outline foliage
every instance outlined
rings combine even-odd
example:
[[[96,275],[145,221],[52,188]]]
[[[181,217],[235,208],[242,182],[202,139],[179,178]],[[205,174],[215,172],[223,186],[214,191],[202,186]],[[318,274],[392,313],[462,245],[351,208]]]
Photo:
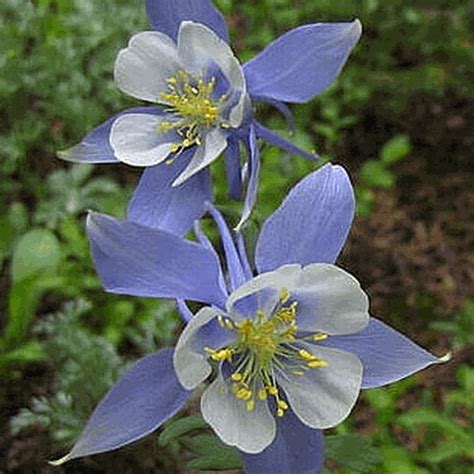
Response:
[[[11,421],[12,433],[18,433],[21,429],[34,424],[38,424],[48,429],[53,439],[61,446],[70,445],[80,434],[95,405],[117,378],[123,368],[123,362],[117,353],[115,346],[102,336],[95,335],[81,325],[81,317],[90,311],[91,305],[83,299],[65,305],[62,312],[50,316],[37,326],[37,331],[49,337],[45,349],[56,370],[56,387],[54,395],[49,398],[44,397],[32,399],[30,408],[24,408]]]

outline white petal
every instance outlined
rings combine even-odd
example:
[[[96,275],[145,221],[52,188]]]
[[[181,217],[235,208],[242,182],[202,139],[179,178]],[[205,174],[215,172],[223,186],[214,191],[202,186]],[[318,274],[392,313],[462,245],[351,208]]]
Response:
[[[363,367],[359,359],[351,353],[336,349],[306,344],[301,345],[316,356],[328,362],[328,367],[307,370],[304,376],[294,376],[290,375],[282,376],[281,372],[277,372],[277,381],[286,393],[290,407],[304,424],[316,429],[325,429],[335,426],[341,422],[348,416],[356,401],[361,387]]]
[[[202,144],[196,147],[196,151],[189,164],[173,183],[173,186],[177,186],[181,184],[214,161],[225,150],[227,143],[225,136],[220,129],[213,129],[206,134]]]
[[[368,298],[355,278],[335,265],[329,264],[313,264],[302,267],[296,264],[285,265],[274,271],[261,274],[244,284],[230,295],[226,308],[231,318],[238,319],[250,316],[242,313],[240,300],[255,294],[256,309],[264,311],[268,316],[278,302],[280,290],[284,288],[290,292],[292,301],[298,302],[296,322],[300,331],[322,332],[332,335],[350,334],[360,331],[367,325],[369,320],[368,307]]]
[[[205,67],[211,60],[218,66],[229,81],[231,88],[241,93],[239,100],[230,113],[229,121],[231,126],[235,128],[239,126],[243,119],[246,103],[248,99],[246,92],[246,85],[243,70],[229,45],[217,36],[214,32],[204,25],[190,21],[186,21],[181,23],[178,36],[178,46],[179,56],[182,61],[189,69]]]
[[[229,317],[237,320],[246,317],[253,316],[248,314],[248,308],[253,306],[253,311],[260,310],[271,316],[271,313],[278,303],[280,290],[284,288],[289,289],[289,286],[293,286],[301,272],[301,265],[295,264],[291,264],[280,267],[278,270],[261,274],[250,280],[235,290],[230,296],[227,301],[226,308]],[[243,312],[239,303],[251,295],[255,295],[255,300],[251,299],[254,304],[246,305]]]
[[[149,31],[136,34],[131,39],[127,48],[120,50],[115,63],[114,75],[117,85],[123,92],[136,98],[152,102],[164,103],[159,97],[159,94],[168,90],[166,80],[173,76],[182,68],[175,43],[167,36],[158,32]]]
[[[200,332],[199,330],[216,318],[220,313],[215,309],[208,307],[204,307],[193,317],[183,331],[176,346],[173,358],[174,367],[179,381],[184,388],[191,390],[195,388],[211,374],[212,368],[208,361],[208,357],[203,348],[210,345],[214,350],[222,347],[233,338],[231,331],[223,329],[218,326],[214,327],[212,332]]]
[[[168,157],[171,152],[171,147],[176,138],[174,133],[160,133],[158,129],[161,122],[169,120],[164,116],[160,116],[145,114],[128,114],[120,117],[113,123],[110,134],[110,144],[117,159],[127,164],[135,166],[152,166],[164,161]]]
[[[240,450],[247,453],[259,453],[269,446],[275,437],[276,429],[275,419],[270,412],[267,402],[258,400],[253,411],[246,411],[245,402],[236,398],[224,381],[221,374],[217,379],[211,384],[201,397],[201,411],[204,419],[214,430],[223,442],[231,446],[235,446]]]

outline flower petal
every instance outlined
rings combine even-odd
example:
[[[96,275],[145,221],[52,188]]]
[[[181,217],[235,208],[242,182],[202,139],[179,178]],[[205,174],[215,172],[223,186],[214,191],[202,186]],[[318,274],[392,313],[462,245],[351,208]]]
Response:
[[[190,21],[186,21],[181,24],[179,31],[178,44],[179,56],[182,62],[190,69],[197,67],[201,68],[206,66],[213,61],[221,70],[230,83],[232,89],[239,92],[240,96],[238,102],[233,108],[230,114],[229,121],[230,125],[235,128],[239,126],[244,118],[245,106],[247,105],[246,86],[243,70],[229,45],[221,39],[210,29],[204,25]]]
[[[225,41],[229,42],[229,37],[225,20],[221,12],[215,8],[211,0],[146,0],[146,10],[151,25],[154,29],[163,33],[176,41],[180,24],[185,20],[189,20],[206,25]]]
[[[195,220],[200,218],[204,212],[204,203],[212,200],[212,192],[209,171],[205,170],[195,175],[180,186],[172,188],[171,184],[182,171],[193,154],[192,150],[186,151],[169,165],[163,164],[146,168],[133,195],[128,208],[128,220],[148,227],[162,229],[180,236],[186,234],[192,227]]]
[[[295,264],[283,266],[272,272],[261,274],[244,284],[231,294],[227,301],[226,309],[229,316],[236,320],[248,317],[250,311],[262,310],[269,316],[279,302],[281,289],[289,290],[290,295],[290,302],[297,302],[297,324],[299,332],[323,332],[331,335],[342,334],[349,334],[362,330],[368,323],[368,299],[355,278],[343,270],[333,265],[327,264],[314,264],[304,267]]]
[[[345,63],[351,50],[357,42],[361,33],[361,25],[358,19],[352,22],[340,23],[320,23],[301,26],[286,33],[266,47],[261,53],[244,65],[244,69],[248,90],[251,96],[296,103],[305,102],[321,92],[335,80]]]
[[[242,233],[237,233],[236,237],[237,247],[242,267],[244,271],[245,279],[247,281],[253,279],[253,272],[249,261],[244,238]]]
[[[375,388],[395,382],[427,367],[433,364],[444,362],[445,359],[435,357],[402,334],[375,318],[371,318],[368,326],[360,332],[344,336],[334,336],[323,342],[325,346],[337,348],[354,353],[362,362],[364,369],[362,388]]]
[[[179,383],[174,371],[172,363],[172,349],[165,349],[141,359],[128,369],[97,406],[87,424],[80,438],[69,453],[63,458],[54,464],[58,465],[75,458],[113,450],[142,438],[151,433],[183,407],[192,392],[184,390]]]
[[[355,204],[353,189],[347,174],[342,167],[328,164],[304,178],[291,190],[279,208],[265,222],[258,240],[256,250],[256,265],[260,272],[270,271],[288,263],[299,263],[303,265],[314,263],[334,263],[346,240],[354,216]]]
[[[259,454],[242,454],[245,470],[247,474],[285,474],[291,473],[306,474],[320,474],[323,468],[324,456],[324,439],[322,431],[310,428],[302,423],[290,408],[284,416],[277,419],[277,427],[276,436],[272,444]]]
[[[198,220],[196,220],[193,227],[195,235],[201,245],[210,252],[212,253],[216,261],[220,263],[220,258],[211,241],[206,235],[201,228]],[[221,265],[219,265],[219,282],[222,289],[227,292],[227,284],[225,280]]]
[[[175,349],[173,360],[174,367],[178,378],[182,386],[188,390],[194,389],[210,375],[212,371],[212,367],[208,361],[208,355],[203,348],[207,347],[217,349],[223,347],[233,340],[235,337],[232,332],[219,326],[216,321],[217,316],[221,314],[218,310],[208,307],[204,307],[191,319],[181,334]]]
[[[313,369],[306,371],[304,376],[295,376],[283,374],[279,368],[276,374],[278,383],[286,393],[290,407],[304,424],[316,429],[324,429],[336,426],[348,416],[357,399],[361,386],[363,366],[359,359],[351,353],[336,349],[309,344],[299,343],[300,346],[328,363],[327,367]]]
[[[192,176],[213,162],[226,148],[227,144],[225,135],[218,129],[213,129],[205,136],[203,144],[198,146],[194,147],[195,151],[194,155],[189,164],[173,183],[173,186],[179,186]]]
[[[152,229],[130,222],[117,220],[104,214],[90,213],[87,222],[87,228],[92,252],[97,271],[104,287],[108,292],[138,296],[189,299],[223,307],[227,295],[219,284],[219,264],[214,255],[199,245],[162,230]]]
[[[225,155],[227,179],[230,199],[240,200],[242,190],[242,186],[239,143],[237,139],[231,135],[227,138],[227,146]]]
[[[157,116],[146,114],[129,114],[120,117],[113,123],[110,134],[110,144],[118,160],[124,163],[134,166],[151,166],[156,165],[166,160],[171,153],[172,145],[179,140],[175,132],[162,133],[158,130],[161,123],[168,121],[165,115]]]
[[[241,218],[235,229],[238,233],[246,221],[247,221],[251,214],[257,198],[261,161],[254,127],[252,125],[248,138],[247,146],[249,157],[248,166],[249,164],[249,180],[248,178],[246,193]]]
[[[119,52],[115,63],[114,76],[117,86],[125,93],[135,98],[151,102],[166,103],[159,97],[160,93],[167,92],[168,88],[167,80],[176,74],[182,67],[179,59],[176,45],[173,40],[164,34],[154,31],[145,31],[132,36],[127,47]]]
[[[186,303],[183,299],[177,299],[176,301],[176,305],[178,310],[182,317],[186,322],[189,322],[194,316],[192,312],[190,310]]]
[[[221,213],[217,209],[216,207],[209,203],[206,206],[208,211],[214,220],[218,228],[224,250],[230,286],[230,291],[232,291],[247,281],[244,269],[233,237]]]
[[[279,135],[257,122],[254,122],[255,127],[258,137],[279,148],[289,153],[298,155],[310,160],[315,161],[321,159],[318,155],[303,150]]]
[[[66,150],[58,151],[58,157],[66,161],[88,163],[116,163],[118,160],[114,153],[109,141],[110,135],[110,131],[114,122],[120,117],[130,114],[144,113],[152,115],[160,115],[164,114],[164,110],[154,107],[138,107],[125,110],[115,115],[94,129],[78,144]]]
[[[275,436],[276,426],[274,418],[271,413],[266,402],[257,401],[254,411],[247,411],[244,402],[236,398],[224,380],[221,373],[218,378],[210,385],[201,397],[201,411],[204,419],[213,429],[223,442],[231,446],[235,446],[242,451],[248,453],[259,453],[271,444]]]
[[[274,107],[282,114],[286,121],[290,132],[294,132],[296,127],[295,120],[291,111],[289,107],[283,102],[263,97],[261,98],[253,96],[252,99],[257,101],[259,100],[268,103]]]

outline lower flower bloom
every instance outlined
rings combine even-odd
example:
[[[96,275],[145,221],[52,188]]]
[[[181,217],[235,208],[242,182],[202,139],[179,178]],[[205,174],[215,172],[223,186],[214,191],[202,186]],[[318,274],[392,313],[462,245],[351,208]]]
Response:
[[[201,399],[203,416],[221,439],[241,451],[247,474],[321,472],[323,460],[322,430],[336,425],[348,416],[361,389],[378,387],[397,381],[444,359],[437,358],[368,313],[368,299],[355,278],[334,265],[347,236],[354,214],[353,188],[342,167],[326,165],[305,178],[292,189],[282,204],[263,225],[255,250],[255,265],[249,264],[241,235],[232,235],[223,218],[211,204],[206,205],[220,232],[224,251],[225,269],[212,245],[196,224],[197,243],[182,238],[183,227],[166,218],[158,227],[150,227],[146,200],[136,198],[132,210],[133,221],[120,221],[104,215],[90,214],[88,221],[88,231],[96,269],[106,290],[115,293],[162,298],[175,298],[187,324],[174,351],[166,349],[142,358],[126,372],[100,403],[92,415],[81,437],[68,455],[58,462],[115,449],[146,436],[177,412],[191,396],[192,390],[209,381]],[[204,303],[203,307],[194,317],[184,303],[188,300]],[[198,206],[183,217],[186,224],[201,213]]]
[[[206,306],[196,315],[181,335],[174,354],[174,366],[179,380],[185,389],[195,389],[211,372],[211,363],[218,363],[218,376],[204,393],[201,400],[202,415],[224,442],[248,453],[258,453],[270,445],[275,436],[276,428],[275,417],[284,417],[289,407],[305,425],[317,429],[329,428],[338,424],[348,415],[356,400],[361,386],[363,365],[358,357],[346,351],[325,346],[324,341],[334,335],[344,335],[360,331],[369,323],[368,299],[354,278],[333,264],[313,264],[308,266],[286,265],[273,272],[262,274],[242,286],[229,296],[226,314]]]

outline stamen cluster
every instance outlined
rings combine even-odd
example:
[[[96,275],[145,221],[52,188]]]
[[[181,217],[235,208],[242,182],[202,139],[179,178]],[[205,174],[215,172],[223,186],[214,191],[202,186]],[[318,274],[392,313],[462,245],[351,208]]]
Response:
[[[286,305],[290,298],[290,293],[285,289],[281,289],[278,306],[269,317],[262,311],[257,311],[254,319],[248,318],[238,322],[219,316],[218,321],[220,326],[236,333],[235,340],[227,347],[217,350],[205,347],[205,349],[212,361],[228,363],[233,369],[230,378],[232,382],[231,390],[235,397],[245,402],[247,411],[254,411],[257,401],[264,401],[274,396],[277,416],[283,416],[288,408],[287,402],[282,399],[274,372],[280,371],[286,376],[304,376],[308,370],[327,367],[328,363],[317,357],[307,350],[298,347],[298,341],[309,340],[316,342],[327,338],[327,334],[317,333],[307,337],[297,338],[298,328],[296,323],[297,309],[297,302]]]
[[[208,128],[218,125],[221,102],[225,101],[225,96],[221,96],[217,101],[212,98],[216,81],[214,76],[207,81],[200,75],[192,75],[184,70],[180,70],[176,75],[171,77],[167,80],[169,92],[160,93],[159,97],[169,105],[169,110],[177,120],[162,122],[157,129],[161,134],[175,129],[182,138],[181,144],[174,144],[171,151],[175,153],[191,146],[201,144],[200,132],[202,127]]]

